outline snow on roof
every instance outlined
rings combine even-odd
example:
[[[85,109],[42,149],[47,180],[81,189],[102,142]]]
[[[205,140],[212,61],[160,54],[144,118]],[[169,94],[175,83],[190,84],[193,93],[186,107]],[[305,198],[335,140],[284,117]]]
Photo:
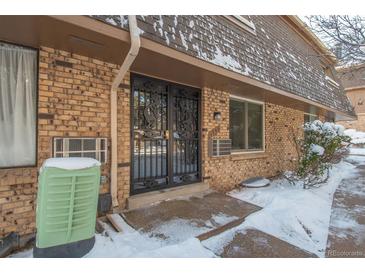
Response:
[[[45,161],[42,166],[41,171],[42,169],[50,167],[64,169],[69,170],[73,170],[89,168],[102,165],[99,161],[92,158],[80,157],[70,157],[68,158],[50,158]]]
[[[250,18],[259,31],[253,35],[233,26],[219,16],[180,16],[172,15],[156,16],[150,15],[148,16],[138,17],[139,25],[144,31],[144,37],[158,42],[206,61],[291,93],[353,116],[353,111],[347,98],[343,92],[341,86],[335,86],[325,79],[325,74],[316,55],[318,51],[327,53],[328,51],[321,42],[304,24],[297,16],[255,16]],[[117,16],[99,16],[92,17],[110,24],[121,24],[127,17]],[[302,36],[304,32],[305,39],[295,39]],[[334,56],[326,55],[330,59]],[[295,27],[296,33],[291,29]],[[270,37],[266,34],[270,32]],[[301,47],[297,47],[300,42]]]

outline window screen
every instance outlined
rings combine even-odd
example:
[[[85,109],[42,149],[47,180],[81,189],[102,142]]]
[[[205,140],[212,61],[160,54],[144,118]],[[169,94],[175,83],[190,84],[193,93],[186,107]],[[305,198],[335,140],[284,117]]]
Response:
[[[107,159],[107,138],[54,138],[54,147],[53,149],[54,153],[54,157],[87,157],[96,159],[102,163],[106,163]]]

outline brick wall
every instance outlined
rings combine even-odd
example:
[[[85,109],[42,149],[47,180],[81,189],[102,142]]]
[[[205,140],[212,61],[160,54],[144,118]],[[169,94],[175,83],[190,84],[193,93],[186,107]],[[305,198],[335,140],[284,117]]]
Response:
[[[109,140],[108,144],[110,148],[110,84],[117,69],[117,65],[55,49],[42,47],[39,54],[39,92],[38,101],[39,105],[38,134],[38,167],[5,169],[0,170],[0,238],[13,230],[23,234],[35,232],[35,201],[37,189],[37,171],[45,159],[52,157],[52,143],[53,137],[105,137]],[[118,103],[119,111],[118,122],[122,129],[118,133],[118,140],[124,148],[129,149],[129,87],[119,90]],[[123,186],[127,181],[124,179],[118,183],[120,187],[119,194],[123,206],[123,200],[129,193],[129,167],[122,167],[118,169],[119,177],[128,178],[128,183],[128,187]],[[107,177],[106,183],[101,185],[100,193],[109,193],[110,157],[110,149],[109,150],[107,164],[102,165],[102,174]],[[129,157],[124,150],[119,148],[119,160],[123,162],[129,162]],[[123,83],[129,86],[129,73]]]
[[[118,160],[118,197],[119,207],[123,209],[126,204],[126,200],[129,196],[130,190],[130,156],[131,158],[130,149],[130,99],[130,74],[128,73],[123,81],[123,87],[118,94]]]
[[[337,121],[336,123],[343,125],[346,129],[352,128],[350,129],[355,129],[358,131],[365,131],[365,114],[361,113],[363,114],[357,114],[357,119],[352,121]]]
[[[296,130],[304,123],[304,116],[303,112],[281,106],[268,103],[265,104],[265,153],[241,154],[219,157],[209,157],[208,152],[208,142],[210,137],[219,138],[229,138],[229,92],[209,89],[203,89],[202,103],[203,121],[203,176],[212,188],[224,191],[232,189],[238,183],[244,179],[257,176],[263,176],[268,177],[276,175],[281,171],[293,168],[295,163],[293,160],[297,158],[297,154],[292,137],[302,134],[302,130]],[[222,112],[222,121],[219,123],[213,120],[213,115],[216,110]]]
[[[106,137],[109,141],[108,163],[102,166],[102,173],[107,179],[105,184],[101,185],[100,193],[109,193],[110,153],[110,85],[117,68],[117,65],[55,49],[42,47],[40,51],[39,76],[38,166],[33,168],[24,168],[4,169],[0,170],[0,238],[13,230],[23,234],[33,233],[35,229],[35,201],[37,189],[37,171],[45,159],[52,157],[52,141],[54,136],[65,137]],[[293,167],[292,159],[296,157],[294,146],[290,142],[292,127],[297,127],[303,123],[303,112],[268,103],[265,104],[266,146],[265,153],[257,154],[245,154],[216,158],[208,157],[208,141],[210,137],[229,138],[229,92],[204,88],[202,92],[202,133],[203,177],[216,190],[229,190],[242,179],[254,176],[274,176],[277,172]],[[118,200],[121,208],[125,207],[126,200],[129,196],[130,188],[130,76],[128,72],[118,92]],[[213,118],[214,111],[221,111],[223,118],[219,125]]]
[[[46,159],[52,156],[52,141],[54,136],[59,137],[103,137],[110,138],[110,85],[116,65],[102,62],[102,61],[86,57],[55,49],[43,47],[40,52],[39,91],[39,107],[38,111],[40,116],[38,123],[38,154],[39,166]],[[109,172],[110,154],[106,165],[102,165],[102,175],[107,176],[107,182],[101,186],[100,192],[104,193],[109,191]],[[42,119],[43,114],[47,114],[46,119]]]
[[[358,88],[360,89],[350,90],[346,91],[346,94],[350,101],[352,106],[354,107],[354,110],[356,114],[364,114],[365,112],[365,88]]]

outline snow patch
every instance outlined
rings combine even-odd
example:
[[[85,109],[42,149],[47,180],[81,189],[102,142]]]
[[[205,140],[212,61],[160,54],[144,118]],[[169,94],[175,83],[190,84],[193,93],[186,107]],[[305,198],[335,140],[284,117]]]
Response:
[[[45,168],[51,167],[69,170],[73,170],[89,168],[97,166],[100,166],[101,164],[100,162],[92,158],[80,157],[71,157],[67,158],[50,158],[45,161],[42,166],[41,171]]]
[[[270,180],[269,180],[265,178],[257,180],[251,182],[243,183],[242,182],[242,186],[249,187],[264,187],[269,185],[270,184]]]
[[[351,154],[364,155],[365,157],[365,148],[350,148],[349,150],[349,154]]]
[[[108,23],[116,26],[118,25],[116,21],[115,22],[114,18],[110,17],[108,17],[104,20]]]
[[[170,40],[168,36],[168,32],[165,31],[165,37],[167,45],[171,44],[170,43]]]
[[[215,252],[219,252],[225,245],[231,241],[236,233],[243,233],[248,229],[257,229],[317,255],[323,257],[325,254],[333,195],[339,184],[343,178],[350,178],[357,174],[354,172],[355,166],[342,160],[330,170],[330,176],[327,184],[315,189],[304,190],[301,183],[294,185],[283,179],[277,180],[271,183],[268,188],[236,190],[229,193],[232,197],[263,207],[263,209],[248,216],[243,224],[235,228],[203,242],[203,245]]]
[[[344,134],[351,137],[352,140],[350,141],[354,144],[365,144],[365,132],[359,131],[354,130],[356,129],[348,129],[344,131]]]
[[[175,219],[161,223],[161,225],[154,227],[151,236],[156,235],[164,235],[165,241],[170,244],[175,244],[179,242],[182,242],[192,237],[195,237],[208,231],[210,228],[205,226],[205,224],[199,224],[198,221],[193,221],[179,218],[175,218]]]
[[[252,70],[246,65],[248,64],[245,64],[245,69],[243,73],[247,76],[251,74],[252,74]]]
[[[228,69],[231,69],[237,72],[242,72],[242,67],[240,63],[229,55],[224,55],[222,51],[217,47],[216,47],[214,59],[211,61],[214,63]]]
[[[159,18],[158,22],[161,28],[163,28],[164,23],[163,20],[162,15],[159,15],[160,20]]]
[[[216,224],[220,225],[224,225],[228,223],[238,219],[239,218],[235,216],[231,216],[221,213],[218,214],[213,216],[212,215],[212,219]]]
[[[182,43],[186,50],[188,50],[188,48],[189,48],[185,38],[182,32],[180,30],[179,32]]]
[[[216,257],[214,253],[204,247],[197,238],[192,237],[192,236],[181,242],[170,244],[160,238],[148,235],[135,230],[123,221],[121,222],[124,232],[116,232],[108,225],[104,223],[105,232],[102,234],[96,234],[95,237],[96,241],[92,250],[83,257],[94,258],[126,258],[130,257],[147,258],[155,257],[164,258],[176,258],[180,257],[191,258]],[[10,257],[27,258],[32,258],[32,249],[28,250],[14,254]]]
[[[312,154],[316,154],[320,156],[322,156],[324,153],[324,148],[322,146],[315,144],[311,144],[310,147],[310,151]]]

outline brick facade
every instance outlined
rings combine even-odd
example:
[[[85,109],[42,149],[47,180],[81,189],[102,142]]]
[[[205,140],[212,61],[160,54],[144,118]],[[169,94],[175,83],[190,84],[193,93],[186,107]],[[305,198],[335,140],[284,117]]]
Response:
[[[259,176],[263,176],[268,177],[276,175],[281,171],[294,168],[295,159],[297,155],[294,143],[292,139],[294,135],[302,134],[302,130],[298,130],[304,121],[304,112],[269,103],[265,103],[265,153],[253,153],[233,154],[229,156],[217,157],[210,157],[208,153],[208,143],[210,138],[229,138],[229,99],[230,95],[228,91],[220,91],[208,89],[203,89],[202,103],[203,119],[203,134],[202,138],[203,148],[203,176],[212,188],[223,191],[229,190],[242,180],[252,177]],[[213,120],[213,115],[215,111],[220,111],[222,115],[222,121],[219,123]]]
[[[118,197],[119,207],[123,209],[126,204],[126,200],[129,196],[130,192],[130,156],[131,158],[130,133],[130,74],[128,73],[122,83],[124,87],[118,94],[118,160]]]
[[[102,166],[102,175],[106,176],[106,182],[100,186],[100,193],[110,193],[110,90],[111,82],[116,71],[117,65],[55,49],[42,47],[39,54],[38,135],[38,158],[37,167],[5,169],[0,170],[0,238],[15,230],[22,235],[35,232],[35,203],[37,188],[37,171],[45,159],[52,157],[52,145],[53,137],[108,137],[108,163]],[[272,176],[283,170],[293,168],[293,160],[296,156],[294,146],[291,142],[292,128],[296,128],[303,123],[303,112],[277,105],[265,103],[265,153],[255,154],[242,154],[216,158],[208,157],[208,142],[211,137],[229,138],[229,91],[221,91],[204,88],[202,94],[202,166],[203,179],[213,188],[222,191],[231,189],[242,179],[255,176]],[[118,200],[121,209],[125,208],[126,200],[130,194],[130,76],[128,72],[118,92]],[[214,111],[221,111],[223,118],[219,124],[213,118]]]
[[[359,114],[357,114],[357,118],[356,120],[348,121],[338,121],[337,123],[342,125],[347,129],[355,129],[358,131],[365,131],[365,114],[363,113]]]
[[[348,67],[338,68],[337,72],[340,79],[345,88],[346,94],[357,116],[357,120],[348,120],[338,121],[339,124],[341,124],[347,128],[351,128],[355,129],[359,131],[365,131],[365,64],[361,64]]]
[[[35,203],[37,188],[37,171],[45,159],[52,157],[52,143],[53,137],[107,137],[110,148],[110,87],[117,65],[51,48],[42,47],[39,52],[39,78],[38,101],[38,144],[37,167],[25,168],[0,169],[0,237],[14,231],[24,234],[33,233],[35,229]],[[124,117],[118,116],[118,122],[121,126],[118,135],[124,148],[129,148],[129,121],[126,117],[129,117],[129,88],[119,90],[118,105],[121,114],[127,113],[128,115]],[[109,193],[110,161],[110,149],[109,149],[107,164],[102,165],[102,175],[106,176],[106,181],[100,186],[100,193]],[[129,192],[129,179],[127,187],[123,186],[127,180],[118,183],[122,205]],[[129,177],[129,167],[120,167],[117,172],[120,178]],[[121,148],[119,154],[121,162],[129,162],[129,154]],[[123,83],[129,86],[129,73]]]

